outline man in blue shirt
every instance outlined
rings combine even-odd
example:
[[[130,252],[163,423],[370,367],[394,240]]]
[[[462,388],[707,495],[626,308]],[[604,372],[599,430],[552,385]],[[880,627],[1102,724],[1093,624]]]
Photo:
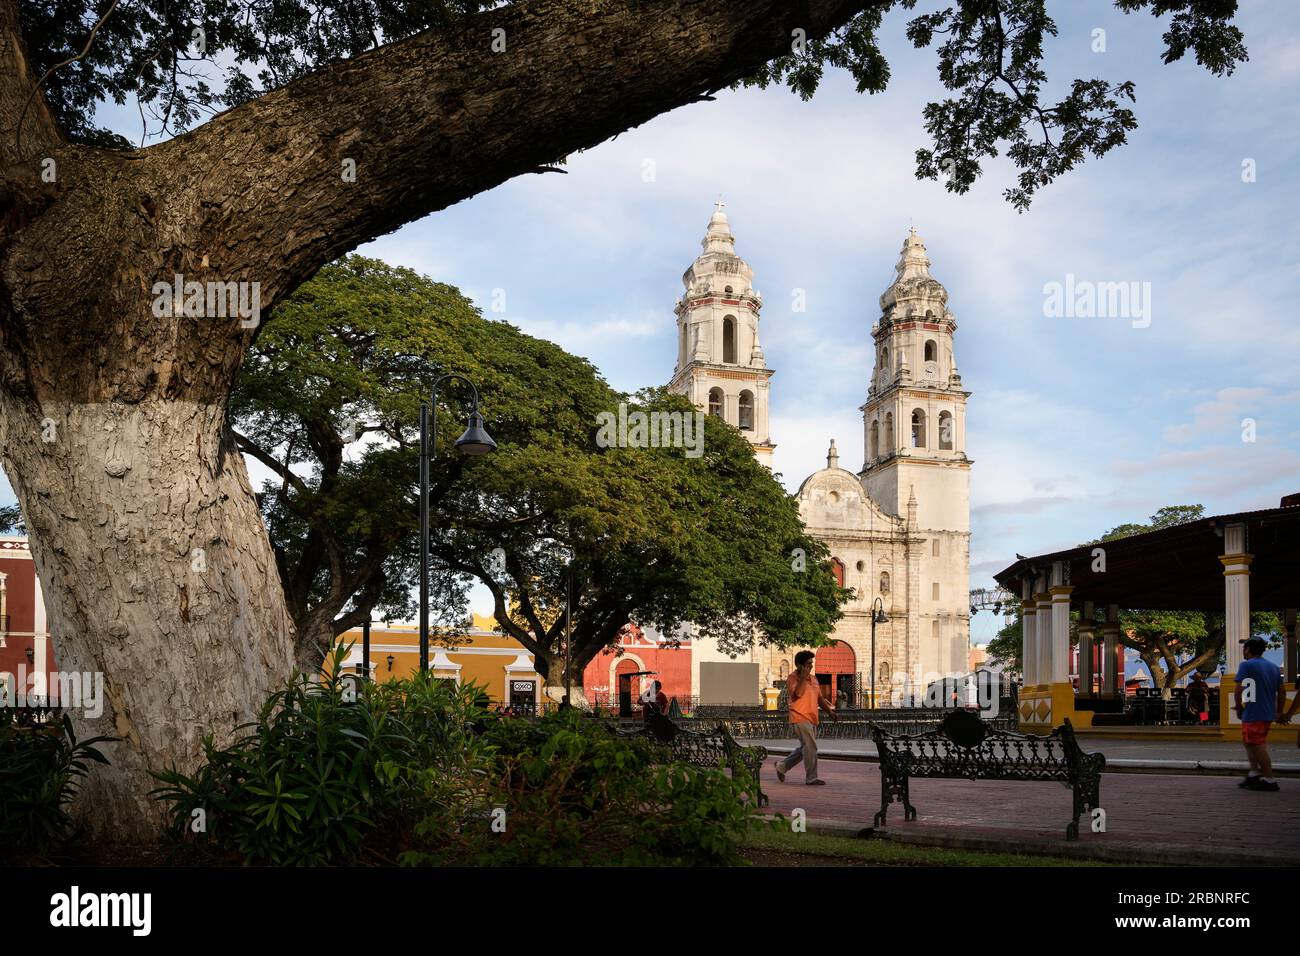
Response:
[[[1234,693],[1234,709],[1242,724],[1243,741],[1247,752],[1250,768],[1247,776],[1240,786],[1253,790],[1278,791],[1280,786],[1272,779],[1272,766],[1267,741],[1270,725],[1285,710],[1287,703],[1280,670],[1276,665],[1262,658],[1266,645],[1262,638],[1252,637],[1242,641],[1244,659],[1236,673],[1236,687]]]

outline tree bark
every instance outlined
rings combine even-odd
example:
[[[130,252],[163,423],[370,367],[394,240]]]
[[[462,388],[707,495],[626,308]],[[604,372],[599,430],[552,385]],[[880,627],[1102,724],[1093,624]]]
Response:
[[[84,705],[71,713],[79,736],[102,734],[122,739],[103,748],[111,764],[95,766],[81,789],[80,815],[95,836],[140,840],[156,835],[162,808],[145,795],[156,785],[147,771],[173,767],[190,772],[201,757],[203,735],[210,732],[222,743],[252,714],[291,667],[289,626],[268,541],[239,455],[223,439],[224,407],[180,402],[42,404],[40,420],[6,390],[0,390],[0,427],[4,464],[22,504],[45,600],[59,671],[103,675],[102,715]]]

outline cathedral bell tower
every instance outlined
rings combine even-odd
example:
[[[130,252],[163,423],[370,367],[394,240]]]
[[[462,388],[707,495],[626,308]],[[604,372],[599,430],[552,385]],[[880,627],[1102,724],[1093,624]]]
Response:
[[[752,288],[752,268],[734,252],[735,240],[720,200],[708,224],[701,253],[683,275],[684,294],[675,304],[678,332],[678,358],[669,391],[687,396],[695,406],[738,427],[752,443],[759,460],[769,465],[775,445],[769,440],[769,379],[774,372],[766,366],[759,338],[760,295]]]
[[[872,328],[876,357],[867,400],[863,406],[866,458],[860,478],[870,497],[891,514],[907,517],[908,601],[909,666],[919,668],[912,678],[922,687],[937,674],[959,673],[968,669],[969,631],[969,494],[971,462],[965,451],[965,412],[969,392],[963,390],[952,347],[956,321],[947,307],[948,292],[929,272],[930,263],[923,242],[913,228],[904,242],[893,282],[880,298],[881,318]]]
[[[965,453],[965,408],[970,392],[963,391],[952,340],[957,324],[947,307],[948,291],[929,273],[930,262],[921,239],[913,228],[903,243],[894,281],[880,298],[881,317],[872,330],[875,347],[875,364],[866,402],[861,408],[864,418],[866,458],[860,476],[871,497],[895,515],[903,515],[913,489],[918,499],[918,521],[922,528],[969,532],[969,471],[971,464]]]

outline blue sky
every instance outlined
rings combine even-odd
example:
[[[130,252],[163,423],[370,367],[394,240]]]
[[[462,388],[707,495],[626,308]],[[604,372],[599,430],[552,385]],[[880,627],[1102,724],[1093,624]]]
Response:
[[[863,452],[860,412],[871,370],[870,328],[910,223],[921,233],[958,324],[956,358],[968,390],[967,450],[972,459],[972,588],[1015,557],[1077,544],[1121,522],[1144,520],[1164,504],[1203,503],[1211,513],[1275,506],[1282,494],[1300,491],[1300,328],[1294,316],[1300,283],[1300,5],[1280,0],[1247,3],[1239,16],[1251,58],[1232,78],[1216,79],[1192,62],[1160,63],[1162,23],[1147,15],[1124,16],[1103,0],[1052,4],[1061,34],[1046,47],[1053,92],[1077,76],[1136,81],[1138,126],[1128,145],[1070,172],[1019,215],[999,195],[1013,178],[1007,163],[993,161],[973,191],[962,198],[913,177],[913,152],[924,144],[921,105],[940,96],[933,51],[914,51],[905,40],[906,11],[890,14],[882,31],[894,78],[882,96],[859,96],[846,75],[831,72],[811,103],[782,89],[737,91],[673,112],[570,160],[567,174],[522,177],[371,243],[360,250],[459,286],[485,310],[589,358],[621,390],[667,382],[675,360],[674,300],[719,195],[764,299],[761,336],[773,377],[771,415],[776,467],[790,489],[820,466],[833,436],[845,467],[860,468]],[[1125,318],[1049,318],[1044,315],[1044,283],[1065,281],[1068,273],[1081,280],[1150,282],[1151,323],[1141,329]],[[113,113],[123,134],[139,138],[134,109]],[[991,615],[980,614],[971,627],[978,643],[996,630]],[[1106,53],[1091,51],[1096,28],[1106,29]],[[797,289],[806,290],[807,312],[790,309]],[[505,291],[505,312],[490,311],[495,289]],[[1241,440],[1244,418],[1255,421],[1255,442]],[[1255,161],[1256,182],[1241,181],[1245,159]]]

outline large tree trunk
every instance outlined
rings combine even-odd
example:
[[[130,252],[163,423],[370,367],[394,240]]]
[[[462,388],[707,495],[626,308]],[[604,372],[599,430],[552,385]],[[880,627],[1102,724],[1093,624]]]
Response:
[[[585,694],[582,671],[575,667],[566,685],[564,673],[564,661],[562,656],[557,656],[548,664],[543,658],[535,655],[535,665],[544,681],[543,694],[546,699],[558,703],[563,701],[567,692],[571,706],[588,709],[588,704]]]
[[[13,478],[31,534],[34,557],[42,581],[59,671],[103,674],[103,713],[91,720],[85,706],[71,712],[79,735],[106,734],[123,739],[104,748],[111,764],[96,767],[82,789],[80,815],[96,835],[136,839],[156,835],[162,809],[145,795],[156,785],[147,771],[174,767],[190,772],[198,761],[205,732],[224,742],[291,670],[290,629],[269,544],[239,455],[223,444],[224,410],[220,405],[162,402],[44,405],[40,421],[10,395],[0,391],[4,467]]]

